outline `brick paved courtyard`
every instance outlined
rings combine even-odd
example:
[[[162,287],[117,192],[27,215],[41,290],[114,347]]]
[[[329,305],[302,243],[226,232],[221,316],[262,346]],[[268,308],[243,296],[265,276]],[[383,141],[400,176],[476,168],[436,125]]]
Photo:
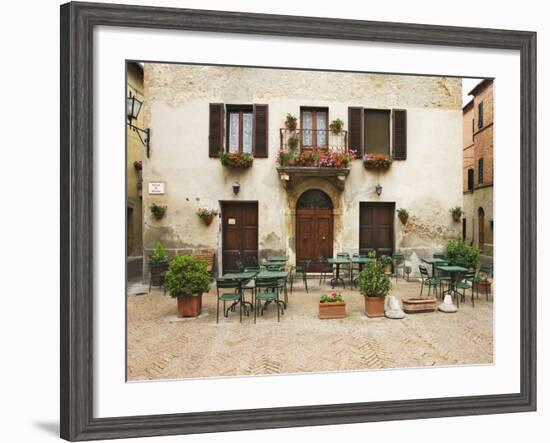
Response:
[[[347,304],[347,315],[346,319],[318,320],[318,300],[321,293],[329,293],[330,287],[324,283],[320,289],[317,281],[311,278],[309,295],[298,282],[293,294],[289,294],[289,306],[278,324],[276,310],[272,305],[254,325],[252,316],[244,318],[240,325],[238,310],[225,318],[220,313],[220,323],[216,325],[216,305],[215,288],[203,296],[203,312],[197,319],[177,319],[176,314],[176,301],[156,288],[148,295],[128,295],[128,380],[137,380],[277,374],[284,373],[336,371],[475,364],[489,364],[493,362],[493,304],[491,295],[488,303],[482,294],[471,307],[469,294],[456,315],[438,312],[407,315],[406,319],[369,318],[364,315],[363,298],[357,290],[340,290]],[[392,294],[399,298],[417,296],[421,285],[416,281],[406,282],[400,279],[397,284],[392,279]]]

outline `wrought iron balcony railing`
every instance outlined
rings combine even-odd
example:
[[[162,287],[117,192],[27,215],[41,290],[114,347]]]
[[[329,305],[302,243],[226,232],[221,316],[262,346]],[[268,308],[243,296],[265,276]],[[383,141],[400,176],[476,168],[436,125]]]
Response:
[[[338,133],[335,133],[329,130],[321,129],[314,130],[310,129],[296,129],[280,128],[280,147],[282,151],[298,150],[324,149],[338,151],[347,152],[347,131],[343,130]]]

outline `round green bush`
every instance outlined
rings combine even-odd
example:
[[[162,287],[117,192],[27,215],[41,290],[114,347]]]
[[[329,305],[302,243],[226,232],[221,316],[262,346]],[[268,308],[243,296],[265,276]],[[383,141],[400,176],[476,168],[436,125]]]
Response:
[[[199,259],[186,255],[182,255],[174,258],[171,262],[168,270],[165,275],[165,284],[172,297],[176,297],[184,295],[190,295],[201,294],[208,291],[210,286],[210,277],[207,271],[207,264],[206,260]]]

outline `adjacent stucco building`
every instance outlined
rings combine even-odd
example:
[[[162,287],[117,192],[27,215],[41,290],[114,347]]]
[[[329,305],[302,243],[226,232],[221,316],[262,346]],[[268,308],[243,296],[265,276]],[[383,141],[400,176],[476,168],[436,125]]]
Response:
[[[462,235],[464,240],[479,249],[482,254],[493,256],[493,155],[494,151],[493,138],[494,117],[493,112],[493,80],[487,79],[481,82],[468,94],[474,97],[463,107],[463,150],[464,154],[463,171],[463,191],[464,195],[462,229]]]
[[[127,175],[127,253],[128,257],[139,257],[143,254],[142,237],[142,222],[143,218],[142,197],[142,172],[141,174],[143,145],[137,132],[129,128],[127,129],[127,157],[126,161]],[[143,101],[143,69],[141,65],[137,63],[127,63],[127,94],[136,97],[138,100]],[[143,127],[143,113],[139,113],[137,119],[131,123],[139,127]]]
[[[151,128],[151,156],[143,159],[144,196],[143,246],[147,255],[160,240],[171,254],[211,251],[215,253],[218,270],[233,269],[236,259],[251,265],[269,255],[287,255],[293,264],[297,258],[315,260],[341,252],[364,252],[370,249],[386,254],[399,250],[404,252],[415,273],[420,258],[442,250],[448,239],[460,237],[460,223],[453,222],[449,209],[462,204],[462,131],[461,80],[457,78],[232,67],[145,63],[144,68],[144,126]],[[298,150],[306,153],[357,150],[358,158],[345,167],[292,163],[280,164],[280,149],[288,150],[289,139],[296,136]],[[220,162],[219,151],[249,153],[255,158],[249,168],[229,168]],[[395,158],[389,170],[366,170],[361,159],[366,152]],[[219,211],[214,221],[209,227],[196,216],[196,209],[206,207]],[[157,221],[147,209],[153,203],[167,207],[165,217]],[[329,128],[329,123],[336,119],[343,120],[343,131],[336,135]],[[297,130],[285,128],[285,119],[288,113],[297,117]],[[395,214],[400,207],[409,211],[408,223],[404,226]]]

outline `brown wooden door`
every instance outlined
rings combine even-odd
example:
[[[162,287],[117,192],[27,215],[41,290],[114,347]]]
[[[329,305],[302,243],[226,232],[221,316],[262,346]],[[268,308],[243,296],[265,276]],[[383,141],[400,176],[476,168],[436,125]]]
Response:
[[[222,262],[223,272],[234,271],[238,270],[237,260],[241,261],[245,266],[256,266],[258,262],[258,207],[257,202],[222,202]]]
[[[309,270],[316,273],[322,269],[318,262],[320,257],[327,258],[333,257],[333,215],[331,209],[310,209],[298,208],[296,212],[296,257],[297,261],[306,260],[311,260]]]
[[[394,225],[395,203],[383,202],[362,202],[360,205],[360,219],[359,248],[360,254],[366,254],[371,250],[376,251],[377,256],[386,255],[391,255],[394,250]]]

